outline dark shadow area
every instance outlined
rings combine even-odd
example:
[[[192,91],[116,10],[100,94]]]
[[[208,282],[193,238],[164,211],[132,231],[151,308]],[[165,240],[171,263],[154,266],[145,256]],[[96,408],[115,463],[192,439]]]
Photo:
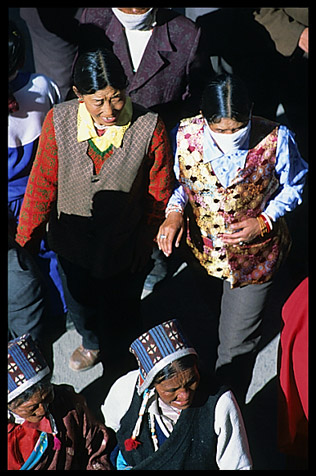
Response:
[[[180,322],[200,356],[200,365],[202,370],[213,371],[217,354],[218,338],[218,322],[223,283],[219,279],[211,278],[194,268],[187,266],[178,271],[184,260],[183,252],[178,248],[169,259],[167,278],[155,285],[153,292],[146,296],[141,303],[142,330],[144,331],[168,319],[177,318]],[[293,241],[292,248],[286,261],[276,275],[268,304],[264,312],[263,333],[258,351],[262,350],[280,331],[282,307],[294,289],[308,273],[308,240],[307,236],[308,220],[307,190],[304,204],[288,215],[287,220]],[[266,384],[242,409],[255,469],[266,470],[286,470],[286,456],[279,452],[277,444],[277,409],[277,376]],[[113,382],[121,375],[136,367],[136,360],[132,356],[130,361],[120,362],[115,359],[111,362],[104,363],[104,375],[82,390],[92,411],[103,421],[101,406]],[[252,369],[255,361],[251,362]]]
[[[277,377],[275,377],[264,386],[243,409],[243,416],[246,428],[251,453],[253,460],[253,470],[285,470],[285,456],[278,451],[277,440]]]
[[[142,327],[146,330],[160,323],[172,318],[178,319],[181,323],[185,332],[189,337],[193,345],[199,353],[201,365],[207,370],[212,370],[215,363],[218,340],[218,320],[222,290],[222,284],[220,280],[211,278],[211,285],[204,280],[209,279],[204,274],[187,266],[173,277],[169,276],[155,286],[154,291],[143,300],[141,305],[142,317]],[[177,249],[175,253],[170,259],[169,274],[180,267],[183,262],[183,255]]]
[[[308,94],[307,90],[308,78],[308,61],[303,56],[303,51],[298,48],[292,56],[286,57],[277,50],[275,44],[266,28],[256,21],[253,13],[256,8],[234,7],[236,8],[221,8],[216,11],[197,17],[196,22],[202,31],[202,43],[205,50],[210,56],[217,57],[226,62],[232,69],[234,73],[244,81],[254,103],[253,114],[272,120],[279,120],[276,116],[278,105],[282,104],[291,129],[296,133],[296,140],[303,158],[308,161]]]

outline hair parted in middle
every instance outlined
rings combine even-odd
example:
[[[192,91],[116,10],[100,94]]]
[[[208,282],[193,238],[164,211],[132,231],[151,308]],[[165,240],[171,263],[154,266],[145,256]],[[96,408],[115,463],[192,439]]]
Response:
[[[202,114],[209,123],[218,123],[223,118],[233,119],[239,122],[248,122],[250,118],[252,107],[252,102],[249,97],[247,89],[242,80],[237,75],[226,73],[221,73],[214,77],[205,88],[202,95],[201,108]]]
[[[192,368],[197,365],[198,359],[196,355],[190,354],[178,359],[167,365],[161,370],[157,374],[154,378],[152,384],[151,382],[150,388],[153,388],[155,384],[158,384],[173,377],[178,373]]]
[[[82,52],[75,63],[73,74],[73,83],[81,94],[94,94],[96,91],[104,89],[108,86],[110,86],[118,90],[124,90],[128,85],[128,80],[120,61],[114,53],[105,48],[102,48],[91,51]]]

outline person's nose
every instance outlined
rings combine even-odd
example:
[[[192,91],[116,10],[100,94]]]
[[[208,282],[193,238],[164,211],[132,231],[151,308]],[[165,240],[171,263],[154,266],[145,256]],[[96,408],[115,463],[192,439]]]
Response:
[[[35,412],[35,415],[38,417],[43,416],[41,417],[45,416],[45,415],[47,411],[47,405],[43,403],[40,403],[38,406],[38,407]]]
[[[113,107],[110,101],[105,101],[102,108],[102,113],[100,114],[104,117],[112,117],[113,115]]]
[[[177,395],[177,400],[181,402],[186,402],[189,398],[190,394],[190,390],[188,389],[182,388],[184,389],[180,389]]]

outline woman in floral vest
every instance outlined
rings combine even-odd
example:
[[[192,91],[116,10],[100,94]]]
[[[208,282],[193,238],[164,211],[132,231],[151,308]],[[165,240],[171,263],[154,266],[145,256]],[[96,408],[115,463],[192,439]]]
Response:
[[[252,115],[252,104],[243,83],[234,75],[222,74],[215,77],[204,90],[200,115],[181,120],[177,132],[176,141],[175,170],[178,182],[166,210],[166,219],[160,228],[157,238],[159,246],[167,256],[171,255],[173,244],[179,248],[181,238],[186,232],[186,242],[192,254],[209,275],[223,280],[223,291],[219,324],[219,344],[216,368],[218,375],[233,386],[237,396],[247,391],[245,363],[253,362],[261,333],[262,312],[271,286],[273,277],[288,252],[291,240],[284,217],[285,213],[291,211],[300,203],[308,165],[301,157],[291,131],[285,126]]]

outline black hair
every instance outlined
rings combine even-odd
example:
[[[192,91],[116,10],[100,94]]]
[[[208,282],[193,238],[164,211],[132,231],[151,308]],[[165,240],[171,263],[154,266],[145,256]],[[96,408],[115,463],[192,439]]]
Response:
[[[8,46],[9,66],[8,77],[12,76],[16,71],[22,67],[24,62],[25,56],[25,43],[22,35],[20,31],[14,22],[10,20],[9,22],[8,37]]]
[[[121,90],[126,89],[128,83],[126,75],[120,61],[115,54],[105,48],[100,48],[95,50],[83,52],[78,58],[74,66],[73,79],[73,83],[81,94],[92,94],[99,90],[105,89],[108,85],[116,89]]]
[[[193,367],[197,364],[197,356],[194,354],[189,354],[174,361],[166,366],[156,374],[150,386],[151,387],[162,382],[171,378],[180,371],[184,371]]]
[[[218,123],[223,118],[233,119],[239,122],[248,122],[250,118],[252,103],[249,97],[246,86],[238,76],[227,73],[223,73],[215,76],[205,88],[202,95],[201,108],[202,114],[209,123]]]
[[[48,374],[41,380],[33,385],[29,388],[25,390],[8,404],[9,409],[13,411],[14,413],[14,409],[30,399],[33,395],[39,391],[42,392],[48,392],[52,387],[51,378],[51,374]]]

